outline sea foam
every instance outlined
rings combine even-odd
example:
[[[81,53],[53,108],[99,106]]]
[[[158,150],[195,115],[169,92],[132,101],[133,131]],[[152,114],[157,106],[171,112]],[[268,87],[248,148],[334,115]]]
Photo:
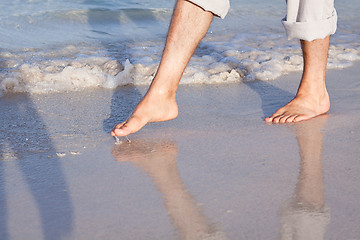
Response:
[[[70,91],[79,91],[89,88],[104,88],[111,89],[128,84],[141,85],[149,85],[155,75],[162,51],[162,45],[158,40],[134,43],[119,43],[125,51],[117,50],[116,46],[111,49],[99,48],[95,46],[89,47],[82,47],[71,45],[45,52],[38,49],[30,49],[26,51],[14,52],[4,52],[0,53],[2,71],[0,71],[0,88],[2,93],[17,92],[42,93]],[[240,34],[229,39],[213,41],[209,38],[204,40],[196,51],[184,73],[181,84],[214,84],[258,80],[272,80],[293,71],[300,71],[302,67],[302,61],[301,50],[297,43],[288,42],[283,40],[284,36],[276,34],[263,36],[248,33],[246,38]],[[347,43],[343,41],[339,44],[331,44],[329,52],[328,68],[342,68],[351,66],[353,61],[360,60],[360,45],[353,42]]]

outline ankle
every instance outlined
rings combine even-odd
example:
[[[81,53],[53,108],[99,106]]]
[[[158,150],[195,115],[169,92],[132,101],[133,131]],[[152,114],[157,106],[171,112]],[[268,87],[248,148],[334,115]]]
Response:
[[[297,95],[305,95],[321,97],[329,95],[328,94],[326,87],[327,86],[312,86],[310,87],[300,86],[297,92]]]
[[[311,100],[313,102],[317,102],[320,104],[329,101],[329,97],[328,93],[326,89],[314,91],[310,91],[306,90],[307,91],[301,91],[300,88],[297,94],[296,93],[296,98],[305,99]]]
[[[326,87],[325,80],[326,79],[320,78],[311,78],[313,79],[303,77],[301,81],[300,85],[298,89],[297,95],[309,95],[321,97],[323,96],[327,96],[328,94]]]
[[[146,94],[146,96],[149,100],[151,99],[155,100],[157,99],[160,101],[172,101],[170,100],[176,99],[176,92],[169,90],[166,89],[150,88]]]
[[[171,89],[164,87],[156,87],[152,86],[148,91],[147,95],[158,98],[167,99],[175,99],[176,97],[176,90]]]

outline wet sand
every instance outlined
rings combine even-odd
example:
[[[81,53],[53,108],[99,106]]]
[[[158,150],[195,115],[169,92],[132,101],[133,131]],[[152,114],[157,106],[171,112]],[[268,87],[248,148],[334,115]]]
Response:
[[[360,64],[356,62],[353,68],[328,71],[327,82],[332,104],[329,114],[299,124],[267,125],[262,120],[294,96],[301,73],[293,73],[274,81],[266,82],[258,81],[238,84],[220,85],[183,85],[178,89],[179,118],[170,122],[149,124],[139,133],[132,135],[130,144],[123,139],[123,143],[116,145],[109,134],[111,127],[119,120],[125,119],[144,93],[147,88],[127,86],[116,90],[94,90],[46,95],[33,95],[19,94],[0,98],[1,115],[0,154],[0,239],[132,239],[356,239],[360,239],[360,211],[359,207],[360,191],[360,147]]]

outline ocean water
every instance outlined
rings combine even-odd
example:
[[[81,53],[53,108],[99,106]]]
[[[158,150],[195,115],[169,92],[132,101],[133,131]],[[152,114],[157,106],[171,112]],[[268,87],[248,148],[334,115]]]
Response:
[[[22,92],[27,92],[37,94],[68,91],[79,91],[90,88],[115,88],[126,84],[145,85],[149,84],[154,76],[160,59],[175,0],[65,0],[61,1],[49,0],[1,0],[0,7],[0,95]],[[281,22],[285,14],[285,0],[255,0],[251,1],[239,0],[231,0],[231,9],[227,17],[223,20],[215,18],[207,35],[200,44],[184,74],[180,84],[212,84],[258,80],[272,80],[292,71],[300,71],[302,67],[301,49],[297,40],[288,41]],[[352,65],[354,61],[360,60],[360,2],[356,0],[344,0],[336,3],[339,19],[337,32],[331,39],[328,68],[344,68]]]

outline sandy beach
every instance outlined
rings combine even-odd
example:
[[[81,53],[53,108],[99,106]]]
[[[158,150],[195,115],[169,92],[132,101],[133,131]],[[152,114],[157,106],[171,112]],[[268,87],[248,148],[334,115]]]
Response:
[[[258,81],[217,85],[181,85],[178,91],[179,117],[173,121],[150,124],[138,133],[130,136],[131,144],[124,139],[117,146],[109,133],[114,124],[126,118],[146,90],[146,86],[127,86],[112,90],[97,89],[57,94],[8,94],[0,98],[1,113],[0,170],[0,240],[17,239],[37,240],[44,239],[122,239],[126,240],[173,239],[317,239],[360,239],[359,183],[360,179],[360,62],[355,62],[353,67],[328,71],[327,82],[332,104],[329,114],[298,124],[268,125],[262,120],[290,100],[294,96],[301,73],[295,72],[273,81]]]

